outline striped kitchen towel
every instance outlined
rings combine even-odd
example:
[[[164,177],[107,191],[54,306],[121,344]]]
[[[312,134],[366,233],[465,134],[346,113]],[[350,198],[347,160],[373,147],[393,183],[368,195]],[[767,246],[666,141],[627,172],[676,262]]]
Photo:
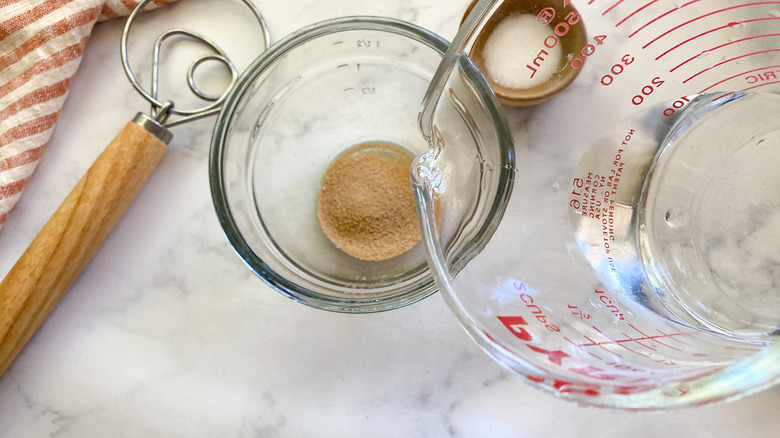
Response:
[[[0,0],[0,228],[5,223],[9,213],[19,199],[49,140],[73,78],[79,65],[84,48],[96,21],[128,15],[140,0]],[[170,3],[175,0],[154,0],[145,10]]]

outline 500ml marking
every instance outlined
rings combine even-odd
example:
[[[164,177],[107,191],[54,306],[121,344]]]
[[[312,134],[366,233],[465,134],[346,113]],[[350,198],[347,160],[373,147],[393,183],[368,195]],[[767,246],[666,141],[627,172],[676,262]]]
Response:
[[[559,39],[568,34],[570,27],[579,23],[581,19],[580,15],[574,11],[571,11],[557,24],[553,27],[554,35],[549,35],[544,39],[543,44],[545,48],[551,49],[557,46]],[[597,35],[592,38],[595,44],[585,44],[580,51],[582,56],[577,55],[572,58],[570,62],[571,67],[575,69],[579,69],[583,67],[586,58],[594,54],[596,50],[596,46],[604,44],[607,35]],[[537,14],[537,23],[544,26],[548,26],[555,19],[556,13],[555,9],[551,7],[546,7]],[[531,70],[530,78],[533,78],[541,64],[550,53],[545,49],[542,49],[538,54],[531,64],[527,64],[527,68]],[[564,6],[568,5],[570,1],[564,1]]]

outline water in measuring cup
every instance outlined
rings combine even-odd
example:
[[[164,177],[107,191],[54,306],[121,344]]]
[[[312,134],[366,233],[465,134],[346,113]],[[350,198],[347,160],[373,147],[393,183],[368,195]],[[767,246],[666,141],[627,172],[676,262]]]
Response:
[[[656,108],[644,111],[595,143],[578,164],[569,201],[570,214],[579,246],[604,283],[618,293],[627,295],[658,313],[689,325],[746,340],[765,342],[777,335],[780,324],[780,217],[780,123],[771,117],[780,107],[780,96],[742,93],[735,95],[713,94],[690,99],[689,109],[669,118]]]
[[[780,196],[780,180],[772,173],[780,159],[776,143],[778,98],[764,95],[691,95],[716,91],[748,90],[769,91],[780,73],[774,16],[764,16],[777,5],[720,0],[615,2],[575,2],[581,18],[564,23],[568,13],[557,14],[550,23],[563,34],[569,26],[586,26],[590,44],[568,56],[582,71],[572,86],[543,105],[508,115],[525,117],[513,128],[515,160],[489,160],[454,146],[461,136],[450,123],[433,124],[462,106],[440,89],[420,117],[424,134],[444,146],[432,161],[429,184],[443,189],[443,218],[436,262],[431,264],[444,297],[470,335],[498,362],[535,385],[563,397],[607,406],[662,407],[716,400],[777,381],[775,347],[763,348],[777,337],[780,309],[777,291]],[[504,207],[498,220],[479,223],[500,223],[485,246],[464,257],[450,248],[465,248],[474,220],[456,221],[463,216],[453,206],[466,205],[475,186],[482,200]],[[491,178],[510,166],[483,165],[511,161],[511,197],[492,192]],[[637,109],[642,111],[609,131],[603,128]],[[472,169],[477,178],[466,181],[464,169]],[[606,135],[591,144],[590,132]],[[452,46],[469,41],[459,33]],[[457,81],[441,81],[444,92]],[[539,14],[553,16],[543,4]],[[446,173],[445,164],[460,171]]]

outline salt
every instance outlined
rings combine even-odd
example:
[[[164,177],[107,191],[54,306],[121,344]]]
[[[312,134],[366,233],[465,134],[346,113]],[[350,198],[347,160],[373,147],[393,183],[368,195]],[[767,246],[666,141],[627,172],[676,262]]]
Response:
[[[487,76],[495,83],[506,88],[521,89],[531,88],[547,82],[558,69],[562,55],[561,45],[548,25],[538,24],[536,15],[530,14],[512,14],[500,21],[489,36],[483,48],[483,57]],[[552,47],[545,43],[554,40],[556,44]]]

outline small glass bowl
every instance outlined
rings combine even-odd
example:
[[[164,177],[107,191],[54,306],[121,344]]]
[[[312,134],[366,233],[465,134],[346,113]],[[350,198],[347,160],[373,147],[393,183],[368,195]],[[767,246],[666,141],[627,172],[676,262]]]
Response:
[[[398,145],[415,155],[424,154],[429,148],[417,126],[419,106],[448,46],[448,41],[419,27],[398,20],[375,17],[346,17],[315,24],[293,33],[262,54],[240,78],[221,111],[213,134],[210,162],[210,183],[217,215],[231,244],[249,268],[269,285],[287,297],[316,308],[339,312],[362,313],[388,310],[411,304],[437,291],[429,271],[424,246],[419,243],[406,253],[385,261],[373,262],[359,260],[344,253],[325,236],[316,217],[320,182],[329,163],[343,151],[359,143],[377,141]],[[470,87],[484,122],[471,130],[487,129],[492,133],[471,132],[465,139],[466,148],[478,138],[495,138],[493,131],[509,132],[499,104],[482,76],[475,70],[462,78]]]

